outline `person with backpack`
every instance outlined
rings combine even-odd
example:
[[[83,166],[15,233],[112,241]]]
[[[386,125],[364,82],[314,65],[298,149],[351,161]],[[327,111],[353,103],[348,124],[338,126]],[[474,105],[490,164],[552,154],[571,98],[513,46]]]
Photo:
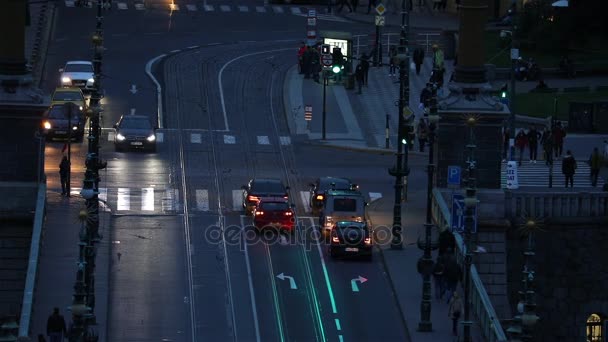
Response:
[[[68,160],[67,156],[63,156],[59,166],[60,179],[62,190],[61,196],[65,196],[64,195],[69,197],[69,183],[70,163]]]

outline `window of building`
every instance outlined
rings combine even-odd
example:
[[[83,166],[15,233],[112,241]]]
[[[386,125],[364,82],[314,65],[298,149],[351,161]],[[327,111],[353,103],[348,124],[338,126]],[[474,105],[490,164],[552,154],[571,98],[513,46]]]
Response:
[[[586,323],[586,328],[587,342],[603,342],[602,325],[602,320],[599,315],[594,313],[589,316]]]

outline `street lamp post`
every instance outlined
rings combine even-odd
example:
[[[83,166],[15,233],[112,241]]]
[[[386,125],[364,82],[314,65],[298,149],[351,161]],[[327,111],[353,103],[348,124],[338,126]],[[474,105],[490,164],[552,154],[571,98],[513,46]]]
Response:
[[[328,72],[325,70],[322,71],[323,75],[323,98],[322,119],[322,140],[326,140],[326,89],[328,82]]]
[[[423,277],[422,297],[420,309],[421,317],[418,326],[418,331],[425,332],[432,332],[431,312],[432,304],[431,276],[434,265],[432,258],[431,251],[437,248],[437,243],[433,243],[431,237],[433,225],[432,220],[432,200],[433,178],[435,169],[434,160],[434,149],[436,130],[436,124],[439,118],[437,114],[437,87],[434,83],[430,105],[430,110],[428,118],[429,124],[429,154],[427,172],[427,202],[424,244],[419,238],[418,245],[424,252],[423,256],[418,260],[418,268]]]
[[[396,161],[395,167],[389,169],[389,174],[395,177],[395,196],[393,218],[391,249],[403,249],[402,241],[401,200],[404,176],[409,175],[408,158],[408,149],[404,152],[406,133],[409,129],[410,122],[404,118],[404,113],[409,103],[409,61],[408,42],[407,38],[409,29],[409,13],[406,8],[406,1],[402,0],[402,21],[400,37],[400,44],[398,54],[400,62],[399,70],[400,80],[400,95],[398,103],[399,112],[398,115],[398,131]]]
[[[81,194],[86,201],[86,210],[81,210],[79,217],[82,223],[80,233],[78,270],[74,290],[73,303],[71,307],[73,321],[69,338],[70,342],[95,342],[99,339],[97,333],[89,327],[96,324],[96,317],[94,313],[95,305],[95,273],[96,243],[100,241],[99,228],[99,204],[98,200],[99,178],[99,170],[106,168],[106,163],[101,161],[99,154],[100,130],[101,70],[103,34],[102,25],[102,1],[97,1],[96,31],[92,38],[95,53],[93,58],[94,76],[94,87],[87,111],[87,115],[90,121],[88,141],[88,151],[85,162],[86,169]]]
[[[519,55],[519,50],[517,49],[517,45],[515,41],[516,35],[516,27],[515,20],[517,13],[516,5],[517,1],[513,0],[511,19],[511,47],[510,52],[511,64],[510,81],[509,104],[510,113],[509,116],[509,139],[510,161],[515,161],[515,147],[514,143],[515,139],[515,96],[516,88],[515,71],[517,67],[517,62]]]
[[[467,117],[466,123],[469,127],[469,142],[466,147],[469,149],[469,156],[467,160],[467,183],[466,194],[464,202],[465,206],[465,229],[464,233],[466,254],[465,255],[465,271],[464,294],[464,303],[463,338],[462,342],[471,342],[471,327],[472,323],[470,319],[471,304],[470,299],[471,273],[470,271],[472,262],[472,235],[475,229],[475,210],[478,201],[476,197],[476,183],[475,174],[476,162],[474,154],[476,147],[474,139],[474,128],[477,123],[477,117],[471,115]]]

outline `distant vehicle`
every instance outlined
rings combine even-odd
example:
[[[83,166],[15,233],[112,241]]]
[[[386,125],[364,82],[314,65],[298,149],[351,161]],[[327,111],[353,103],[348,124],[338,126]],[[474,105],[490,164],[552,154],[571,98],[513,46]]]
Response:
[[[51,101],[51,106],[57,104],[63,104],[71,102],[78,106],[82,112],[86,107],[86,102],[84,96],[82,92],[79,88],[71,87],[57,87],[54,92]]]
[[[289,188],[283,184],[281,180],[268,178],[257,178],[249,181],[247,185],[242,185],[243,193],[243,207],[246,214],[251,215],[260,201],[267,197],[275,198],[278,197],[282,197],[287,203],[289,199],[288,192]]]
[[[319,177],[314,183],[310,183],[310,205],[313,215],[317,215],[319,211],[323,209],[323,205],[325,198],[325,192],[329,190],[354,190],[359,189],[357,185],[352,183],[352,181],[346,178],[330,177]]]
[[[94,71],[93,64],[88,61],[68,61],[63,68],[59,69],[61,85],[67,87],[77,87],[85,91],[90,91],[94,89]]]
[[[152,152],[156,152],[156,139],[155,128],[151,123],[149,117],[142,115],[123,115],[115,126],[114,124],[115,134],[114,144],[116,151],[121,151],[127,149],[138,149],[147,150]]]
[[[322,233],[325,234],[329,233],[336,222],[343,221],[366,222],[365,209],[366,204],[364,197],[359,191],[351,190],[330,190],[325,192],[325,200],[324,207],[320,213],[319,220],[320,228]]]
[[[348,256],[363,256],[369,259],[372,259],[372,248],[373,246],[372,235],[368,226],[365,222],[339,221],[333,225],[330,234],[330,240],[328,250],[331,257]]]
[[[253,210],[253,221],[256,228],[260,230],[266,228],[275,228],[292,232],[295,224],[295,214],[292,206],[290,206],[284,197],[279,197],[277,198],[265,198],[261,200]]]
[[[43,130],[47,140],[60,139],[68,139],[71,133],[71,138],[79,142],[82,142],[84,138],[85,126],[86,118],[80,109],[74,104],[54,104],[45,113],[43,117]],[[72,111],[70,115],[70,110]]]

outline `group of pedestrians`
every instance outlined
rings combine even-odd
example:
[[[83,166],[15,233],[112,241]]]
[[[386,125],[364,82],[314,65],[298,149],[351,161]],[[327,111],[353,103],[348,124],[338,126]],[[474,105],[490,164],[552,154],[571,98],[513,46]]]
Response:
[[[554,157],[561,158],[563,151],[564,139],[566,136],[566,131],[559,121],[550,129],[546,127],[540,133],[533,124],[527,132],[523,129],[519,130],[516,135],[514,141],[515,148],[519,151],[518,165],[521,166],[526,148],[529,152],[529,163],[537,163],[539,146],[543,148],[544,157],[546,165],[551,165]],[[503,157],[505,162],[508,155],[509,141],[510,137],[508,131],[505,127],[503,134]]]
[[[457,291],[457,286],[462,280],[463,274],[461,266],[457,262],[455,253],[456,241],[453,234],[449,230],[445,230],[439,234],[439,244],[438,255],[433,270],[433,278],[435,299],[439,302],[443,301],[445,295],[445,301],[448,306],[448,316],[452,321],[452,332],[454,336],[458,336],[458,322],[463,311],[463,303]]]

